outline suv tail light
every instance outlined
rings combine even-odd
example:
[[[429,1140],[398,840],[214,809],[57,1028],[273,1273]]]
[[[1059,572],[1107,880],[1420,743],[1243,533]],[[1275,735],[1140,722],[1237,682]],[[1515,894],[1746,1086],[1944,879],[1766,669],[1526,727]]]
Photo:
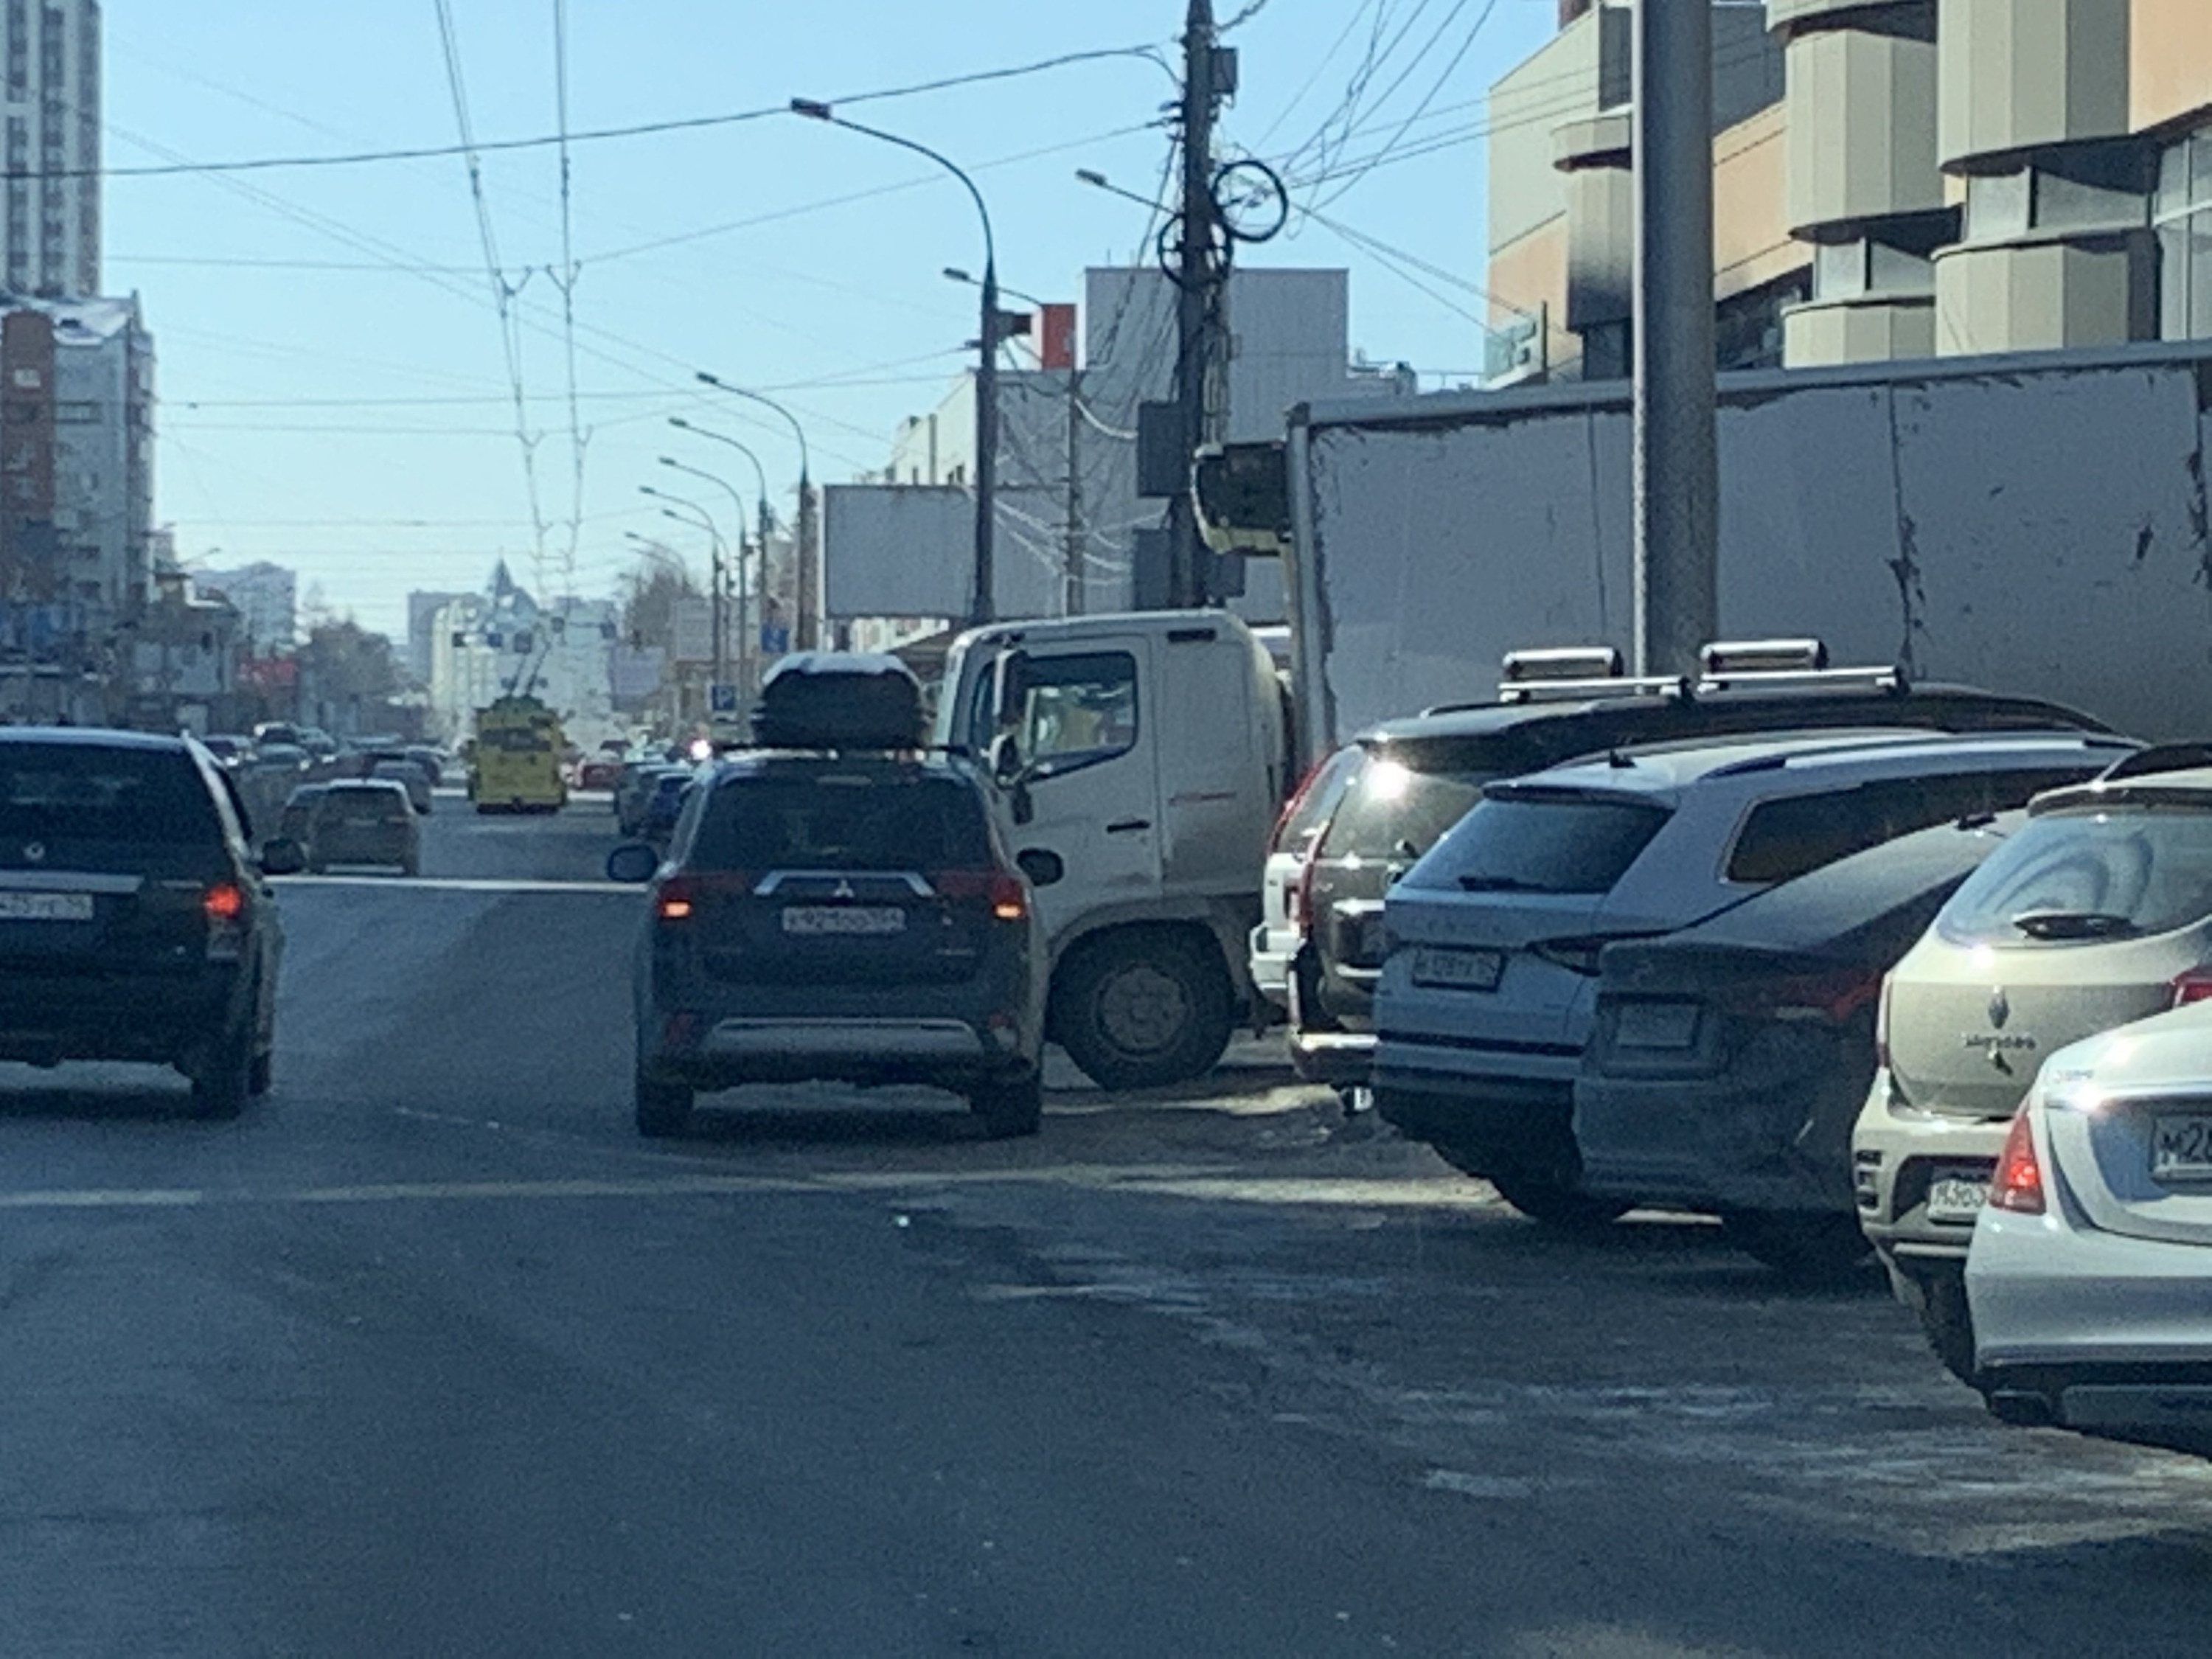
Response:
[[[1894,981],[1893,975],[1882,979],[1878,999],[1875,1042],[1878,1068],[1888,1071],[1891,1066],[1889,1039]]]
[[[210,961],[236,962],[241,958],[246,935],[248,902],[245,890],[235,882],[225,881],[210,885],[202,895],[201,908],[207,927],[206,955]]]
[[[688,878],[674,877],[662,883],[655,896],[654,913],[656,921],[663,924],[677,923],[689,920],[695,915],[698,896],[696,884]]]
[[[2172,1007],[2179,1008],[2212,1000],[2212,964],[2203,964],[2184,972],[2172,982]]]
[[[934,878],[934,885],[939,896],[950,899],[979,902],[987,907],[994,920],[1011,922],[1025,921],[1030,912],[1028,887],[1018,875],[1000,869],[945,872]]]
[[[1988,1200],[1990,1207],[2021,1214],[2040,1215],[2046,1210],[2045,1189],[2028,1112],[2025,1108],[2015,1115],[2004,1149],[1997,1163]]]

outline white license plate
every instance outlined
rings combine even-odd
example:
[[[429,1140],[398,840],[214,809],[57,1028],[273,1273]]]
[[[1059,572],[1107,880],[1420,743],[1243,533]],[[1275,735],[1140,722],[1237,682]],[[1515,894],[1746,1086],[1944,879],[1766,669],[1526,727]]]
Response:
[[[2151,1174],[2160,1181],[2212,1181],[2212,1114],[2162,1115],[2155,1117],[2151,1152]]]
[[[0,921],[47,922],[89,922],[94,918],[94,901],[91,894],[0,892]]]
[[[1940,1175],[1931,1181],[1925,1208],[1928,1219],[1932,1222],[1972,1224],[1986,1203],[1990,1188],[1989,1179],[1978,1176],[1959,1175]]]
[[[904,933],[907,923],[906,913],[901,908],[887,907],[790,907],[781,911],[781,930],[789,936],[878,936]]]
[[[1488,950],[1464,950],[1444,947],[1425,946],[1416,948],[1412,975],[1416,984],[1441,988],[1495,991],[1501,979],[1504,963],[1503,952]]]
[[[1695,1003],[1629,1002],[1619,1007],[1614,1030],[1616,1045],[1621,1048],[1657,1051],[1685,1051],[1695,1046],[1700,1010]]]

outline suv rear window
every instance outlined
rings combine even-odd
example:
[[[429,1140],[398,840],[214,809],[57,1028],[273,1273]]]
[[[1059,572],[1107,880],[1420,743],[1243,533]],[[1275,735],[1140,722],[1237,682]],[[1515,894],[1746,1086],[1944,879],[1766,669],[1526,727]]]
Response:
[[[1270,842],[1270,852],[1292,851],[1303,855],[1326,826],[1357,773],[1364,751],[1357,745],[1348,745],[1334,752],[1314,771],[1289,803]]]
[[[1893,778],[1871,781],[1844,789],[1768,800],[1750,811],[1729,856],[1725,874],[1729,882],[1763,884],[1789,880],[1841,859],[1920,830],[2018,808],[2039,792],[2079,781],[2094,769],[2087,762],[2080,768]]]
[[[1417,770],[1393,755],[1371,755],[1347,786],[1325,834],[1320,854],[1325,857],[1387,860],[1424,852],[1474,804],[1482,785],[1496,775]]]
[[[1960,945],[2024,944],[2029,933],[2014,924],[2023,915],[2113,919],[2110,924],[2072,932],[2081,940],[2174,932],[2212,915],[2212,811],[2178,806],[2132,806],[2118,810],[2062,811],[2033,818],[1977,872],[1941,914],[1936,926],[1944,938]]]
[[[1403,879],[1406,888],[1471,891],[1521,891],[1563,894],[1600,894],[1609,891],[1665,823],[1670,811],[1652,803],[1631,799],[1517,792],[1486,797],[1468,812]]]
[[[27,840],[82,840],[169,846],[219,842],[224,835],[216,807],[197,767],[185,754],[165,750],[43,744],[0,744],[0,836]]]
[[[984,808],[976,792],[945,778],[917,781],[831,775],[801,778],[739,778],[714,789],[694,833],[684,863],[701,871],[837,870],[927,871],[988,868],[994,862]]]

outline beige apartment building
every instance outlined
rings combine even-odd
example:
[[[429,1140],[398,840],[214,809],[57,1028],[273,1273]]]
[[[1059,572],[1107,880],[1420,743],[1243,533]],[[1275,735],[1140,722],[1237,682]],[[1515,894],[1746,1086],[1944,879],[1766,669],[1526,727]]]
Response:
[[[1715,0],[1716,293],[1723,368],[1808,366],[2212,337],[2212,0]],[[1559,33],[1491,89],[1489,234],[1493,377],[1613,378],[1628,373],[1635,229],[1630,91],[1631,0],[1559,0]]]

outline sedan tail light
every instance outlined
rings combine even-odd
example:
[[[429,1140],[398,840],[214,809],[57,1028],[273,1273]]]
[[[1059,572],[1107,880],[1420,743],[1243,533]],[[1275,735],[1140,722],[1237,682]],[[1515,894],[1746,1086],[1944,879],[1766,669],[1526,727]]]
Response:
[[[1997,1163],[1988,1200],[1990,1207],[2021,1214],[2041,1215],[2046,1209],[2045,1188],[2028,1113],[2024,1109],[2014,1117],[2004,1149]]]
[[[1722,1001],[1733,1011],[1785,1021],[1823,1022],[1839,1025],[1870,1005],[1875,1005],[1878,1052],[1882,1019],[1880,1011],[1884,979],[1881,970],[1853,968],[1763,977],[1736,989]]]
[[[2202,964],[2179,975],[2172,983],[2172,1007],[2179,1008],[2212,1000],[2212,964]]]

